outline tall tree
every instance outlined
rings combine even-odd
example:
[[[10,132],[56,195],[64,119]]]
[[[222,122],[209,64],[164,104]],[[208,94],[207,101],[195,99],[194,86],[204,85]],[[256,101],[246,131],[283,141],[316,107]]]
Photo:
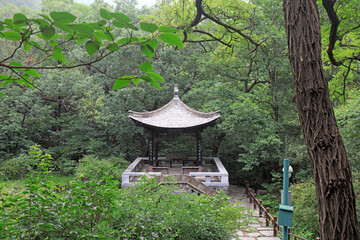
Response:
[[[317,5],[315,0],[283,0],[283,6],[285,21],[285,26],[287,35],[290,61],[293,75],[295,91],[295,97],[297,104],[299,117],[308,151],[308,155],[311,163],[315,180],[320,222],[320,238],[326,240],[336,240],[344,239],[348,240],[359,239],[358,226],[356,215],[354,190],[353,190],[351,170],[342,139],[336,121],[329,95],[328,83],[323,70],[321,54],[321,38],[319,14]]]

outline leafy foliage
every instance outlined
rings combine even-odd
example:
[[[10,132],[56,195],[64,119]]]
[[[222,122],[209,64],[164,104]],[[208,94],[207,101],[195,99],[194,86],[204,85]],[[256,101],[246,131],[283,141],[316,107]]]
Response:
[[[0,164],[0,174],[3,178],[4,180],[15,179],[19,178],[19,177],[23,178],[28,171],[30,167],[29,161],[27,156],[23,154],[18,155],[18,156],[5,161]]]
[[[232,205],[229,198],[222,194],[212,197],[181,193],[173,184],[162,186],[152,179],[145,179],[134,187],[123,189],[117,188],[118,182],[113,180],[109,175],[111,168],[106,168],[102,173],[87,175],[71,181],[67,184],[67,190],[60,193],[54,191],[53,184],[49,174],[51,170],[50,155],[43,155],[39,147],[33,146],[30,155],[30,162],[34,167],[26,181],[26,189],[23,193],[9,194],[4,188],[0,197],[0,215],[2,219],[0,223],[0,233],[3,238],[31,239],[42,238],[62,239],[67,238],[83,238],[92,239],[96,238],[127,239],[167,239],[171,238],[184,239],[230,239],[232,231],[246,225],[246,221],[237,220],[249,218],[244,208]]]
[[[305,182],[296,184],[291,186],[290,190],[292,193],[292,201],[295,209],[293,219],[294,223],[293,228],[295,232],[294,233],[305,238],[314,239],[319,236],[318,209],[315,190],[315,185],[312,179]]]
[[[336,115],[339,126],[349,158],[353,170],[358,171],[360,170],[359,159],[360,161],[360,150],[359,146],[360,136],[360,123],[359,119],[360,113],[360,95],[356,92],[351,92],[351,97],[347,102],[347,104],[339,105],[335,110]]]
[[[77,177],[81,178],[87,176],[95,177],[101,179],[105,174],[111,176],[121,184],[122,173],[128,166],[130,163],[124,160],[123,156],[117,157],[112,156],[112,157],[100,159],[94,155],[86,155],[80,160],[75,172]]]
[[[132,19],[122,13],[109,11],[101,7],[100,12],[101,20],[90,22],[83,22],[79,23],[74,15],[65,11],[51,11],[49,15],[42,14],[36,18],[29,18],[21,13],[14,14],[13,19],[6,19],[0,23],[0,37],[8,41],[15,41],[16,47],[11,48],[11,52],[0,61],[0,65],[8,70],[1,76],[0,81],[3,87],[15,81],[19,84],[34,87],[32,77],[40,77],[40,74],[35,69],[73,68],[83,66],[89,66],[101,60],[117,51],[124,46],[139,45],[141,50],[145,56],[152,58],[156,49],[157,41],[155,37],[167,43],[183,48],[183,44],[180,38],[174,33],[162,33],[159,35],[145,36],[139,37],[133,36],[132,31],[139,31],[136,26],[132,24]],[[72,44],[74,44],[85,50],[90,57],[86,63],[69,63],[64,53],[68,51],[68,47]],[[158,88],[162,88],[157,81],[159,78],[150,74],[128,77],[124,84],[118,84],[124,79],[118,78],[115,82],[115,89],[126,86],[131,80],[142,79]],[[37,61],[32,64],[30,60],[24,61],[24,58],[18,58],[15,56],[17,52],[26,53],[32,48],[34,49],[31,53],[36,55]],[[142,30],[153,33],[159,29],[156,24],[150,24],[142,22],[140,25]],[[141,64],[140,69],[147,74],[153,70],[150,63],[146,61],[146,67]],[[124,29],[129,33],[129,37],[124,38],[121,34],[115,34]],[[52,66],[51,58],[58,60],[62,67]],[[30,59],[35,59],[32,55]]]

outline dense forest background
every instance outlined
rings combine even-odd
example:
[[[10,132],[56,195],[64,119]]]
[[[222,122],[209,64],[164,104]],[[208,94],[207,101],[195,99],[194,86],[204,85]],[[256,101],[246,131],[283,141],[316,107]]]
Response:
[[[40,79],[36,79],[34,90],[15,85],[2,89],[9,98],[1,100],[1,124],[0,160],[6,161],[19,155],[31,145],[38,144],[52,154],[59,171],[70,171],[84,155],[93,154],[103,157],[125,154],[127,160],[132,161],[135,157],[148,155],[147,136],[141,128],[137,127],[128,120],[128,110],[141,111],[159,108],[171,100],[173,84],[179,83],[182,101],[195,109],[206,112],[220,109],[222,116],[221,122],[204,133],[204,156],[220,156],[229,172],[233,182],[249,179],[264,182],[271,182],[271,171],[280,172],[282,158],[289,158],[295,170],[295,179],[303,179],[311,176],[293,97],[291,72],[287,58],[286,40],[280,2],[264,1],[240,2],[238,6],[231,2],[222,6],[217,14],[240,26],[249,26],[249,34],[256,39],[269,38],[256,49],[244,39],[234,37],[219,27],[204,23],[201,30],[194,30],[190,33],[184,51],[163,44],[159,46],[152,61],[155,71],[162,75],[166,82],[161,84],[162,91],[144,83],[129,85],[121,90],[111,91],[114,81],[112,77],[136,73],[138,65],[145,59],[135,46],[126,49],[96,64],[94,68],[82,68],[67,70],[42,70]],[[54,10],[71,12],[78,17],[78,21],[99,20],[99,9],[103,7],[127,14],[136,22],[138,19],[165,22],[175,27],[192,19],[192,1],[182,1],[183,5],[176,1],[164,2],[151,9],[135,9],[135,1],[117,1],[116,6],[112,6],[100,0],[89,6],[66,0],[43,0],[40,10],[40,1],[9,1],[1,1],[1,17],[18,12],[34,15]],[[332,67],[325,61],[332,97],[353,170],[359,169],[358,133],[359,97],[357,90],[359,82],[358,65],[353,63],[350,68]],[[162,153],[178,151],[194,153],[194,147],[180,140],[175,144],[162,145]],[[66,57],[75,61],[85,56],[75,47],[66,53]],[[20,55],[31,63],[35,54],[33,49]],[[186,19],[175,19],[173,15],[185,10],[189,13]],[[215,29],[212,38],[200,31],[210,31]],[[9,48],[1,47],[1,55],[5,57]],[[211,7],[221,6],[223,1],[215,1]],[[231,10],[233,15],[225,16],[223,9]],[[324,32],[328,27],[324,23]]]
[[[151,62],[155,72],[159,73],[166,80],[159,89],[143,81],[136,85],[132,83],[123,88],[112,91],[116,76],[137,74],[139,65],[146,60],[138,45],[131,45],[90,66],[72,69],[40,70],[41,77],[33,79],[35,90],[16,83],[0,86],[7,98],[0,98],[0,165],[6,162],[14,162],[34,144],[40,144],[44,152],[51,154],[57,171],[63,175],[73,175],[80,159],[88,155],[94,155],[100,158],[123,156],[129,163],[138,156],[148,156],[147,134],[128,120],[128,111],[154,110],[171,101],[174,83],[179,84],[181,99],[194,109],[205,112],[221,110],[221,122],[203,132],[204,156],[219,156],[229,173],[231,184],[242,184],[246,180],[269,184],[278,181],[277,174],[281,172],[283,159],[288,158],[295,171],[292,182],[309,181],[312,177],[312,170],[308,161],[296,110],[291,72],[288,56],[281,1],[272,0],[232,1],[221,0],[206,1],[205,6],[215,18],[234,28],[243,30],[252,39],[247,39],[236,34],[235,30],[207,21],[200,21],[195,27],[191,26],[196,13],[192,0],[159,1],[153,8],[136,8],[135,0],[117,0],[113,6],[101,0],[97,0],[89,6],[69,0],[45,0],[41,1],[1,0],[0,5],[0,15],[2,19],[11,18],[14,13],[21,12],[30,17],[55,11],[68,11],[77,17],[77,22],[100,20],[99,12],[101,8],[126,14],[137,24],[141,20],[189,30],[184,38],[185,49],[160,43]],[[332,66],[325,50],[329,44],[327,38],[323,37],[323,52],[324,66],[329,83],[331,98],[354,174],[360,169],[360,95],[358,91],[360,79],[358,62],[350,60],[338,66]],[[334,55],[340,57],[359,48],[359,35],[353,32],[356,28],[349,30],[349,25],[341,25],[341,41],[335,46]],[[162,143],[161,155],[171,152],[188,152],[195,155],[195,145],[179,138],[176,142]],[[69,63],[85,61],[90,58],[77,45],[63,52]],[[347,7],[339,4],[338,9],[344,22],[348,19],[357,25],[359,11],[351,11],[351,7],[360,7],[350,1]],[[19,52],[15,57],[30,63],[37,61],[37,48]],[[14,47],[11,42],[1,39],[0,59],[4,59]],[[320,4],[323,36],[329,35],[330,27],[325,11]],[[55,58],[49,58],[47,63],[60,64]],[[257,45],[251,44],[251,40],[262,43]],[[120,30],[119,36],[129,34]]]

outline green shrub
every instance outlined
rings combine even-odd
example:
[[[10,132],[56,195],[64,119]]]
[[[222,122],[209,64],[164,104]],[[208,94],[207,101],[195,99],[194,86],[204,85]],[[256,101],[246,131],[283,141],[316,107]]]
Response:
[[[206,195],[200,195],[180,193],[177,184],[161,185],[157,184],[155,179],[144,179],[135,186],[124,189],[119,197],[119,211],[116,215],[114,228],[118,230],[129,239],[185,239],[183,240],[231,239],[231,233],[237,229],[247,225],[250,221],[251,215],[245,208],[235,206],[230,203],[230,198],[222,193],[220,193],[214,197],[210,197]],[[239,219],[250,220],[240,222]]]
[[[52,168],[50,155],[43,155],[40,149],[35,145],[30,152],[30,163],[34,166],[26,180],[25,190],[16,194],[8,194],[5,189],[0,189],[0,230],[0,236],[4,239],[158,239],[197,239],[231,239],[232,232],[241,227],[247,225],[248,221],[238,221],[249,219],[251,215],[244,208],[235,206],[228,197],[221,193],[214,197],[203,195],[180,193],[177,185],[170,181],[168,185],[160,185],[153,179],[145,179],[135,186],[123,189],[117,188],[118,182],[113,180],[112,173],[114,167],[101,167],[97,165],[93,166],[93,161],[97,164],[103,161],[88,160],[86,166],[90,169],[98,169],[98,173],[94,175],[94,171],[85,173],[83,177],[71,180],[67,185],[67,190],[56,194],[50,173]]]
[[[293,184],[290,188],[291,193],[292,191],[292,203],[294,206],[293,226],[292,229],[293,233],[294,233],[305,238],[314,239],[319,236],[319,224],[317,203],[315,187],[313,178],[302,183]]]
[[[80,177],[84,177],[85,175],[92,176],[97,178],[101,178],[104,174],[105,170],[110,171],[109,175],[113,177],[113,178],[121,183],[122,176],[122,172],[128,167],[129,163],[125,160],[124,160],[123,156],[117,157],[112,156],[112,157],[101,159],[94,155],[87,155],[80,160],[79,165],[76,169],[76,176]]]
[[[75,161],[76,160],[71,160],[64,157],[61,157],[54,163],[59,171],[60,174],[65,176],[69,176],[74,175],[76,170],[77,164]]]
[[[4,161],[0,166],[0,176],[2,176],[4,180],[7,180],[16,179],[20,177],[23,178],[24,176],[28,171],[30,167],[28,156],[24,154],[20,154],[20,155],[11,159]]]
[[[263,183],[262,186],[265,190],[265,194],[260,194],[256,197],[260,200],[262,200],[262,204],[267,208],[269,208],[270,214],[274,216],[275,215],[277,215],[279,203],[281,202],[281,197],[280,190],[281,192],[283,186],[282,179],[282,173],[280,173],[272,171],[271,173],[272,177],[272,182],[270,183]]]

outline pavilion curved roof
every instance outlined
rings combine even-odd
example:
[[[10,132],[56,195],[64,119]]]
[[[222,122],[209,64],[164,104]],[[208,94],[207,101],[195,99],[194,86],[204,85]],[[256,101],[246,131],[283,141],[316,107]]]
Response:
[[[220,111],[210,112],[206,113],[194,110],[181,101],[179,97],[179,93],[177,84],[175,84],[174,91],[174,98],[168,103],[162,107],[158,109],[153,111],[135,112],[130,110],[129,118],[136,123],[151,128],[174,129],[203,128],[215,123],[220,119]]]

